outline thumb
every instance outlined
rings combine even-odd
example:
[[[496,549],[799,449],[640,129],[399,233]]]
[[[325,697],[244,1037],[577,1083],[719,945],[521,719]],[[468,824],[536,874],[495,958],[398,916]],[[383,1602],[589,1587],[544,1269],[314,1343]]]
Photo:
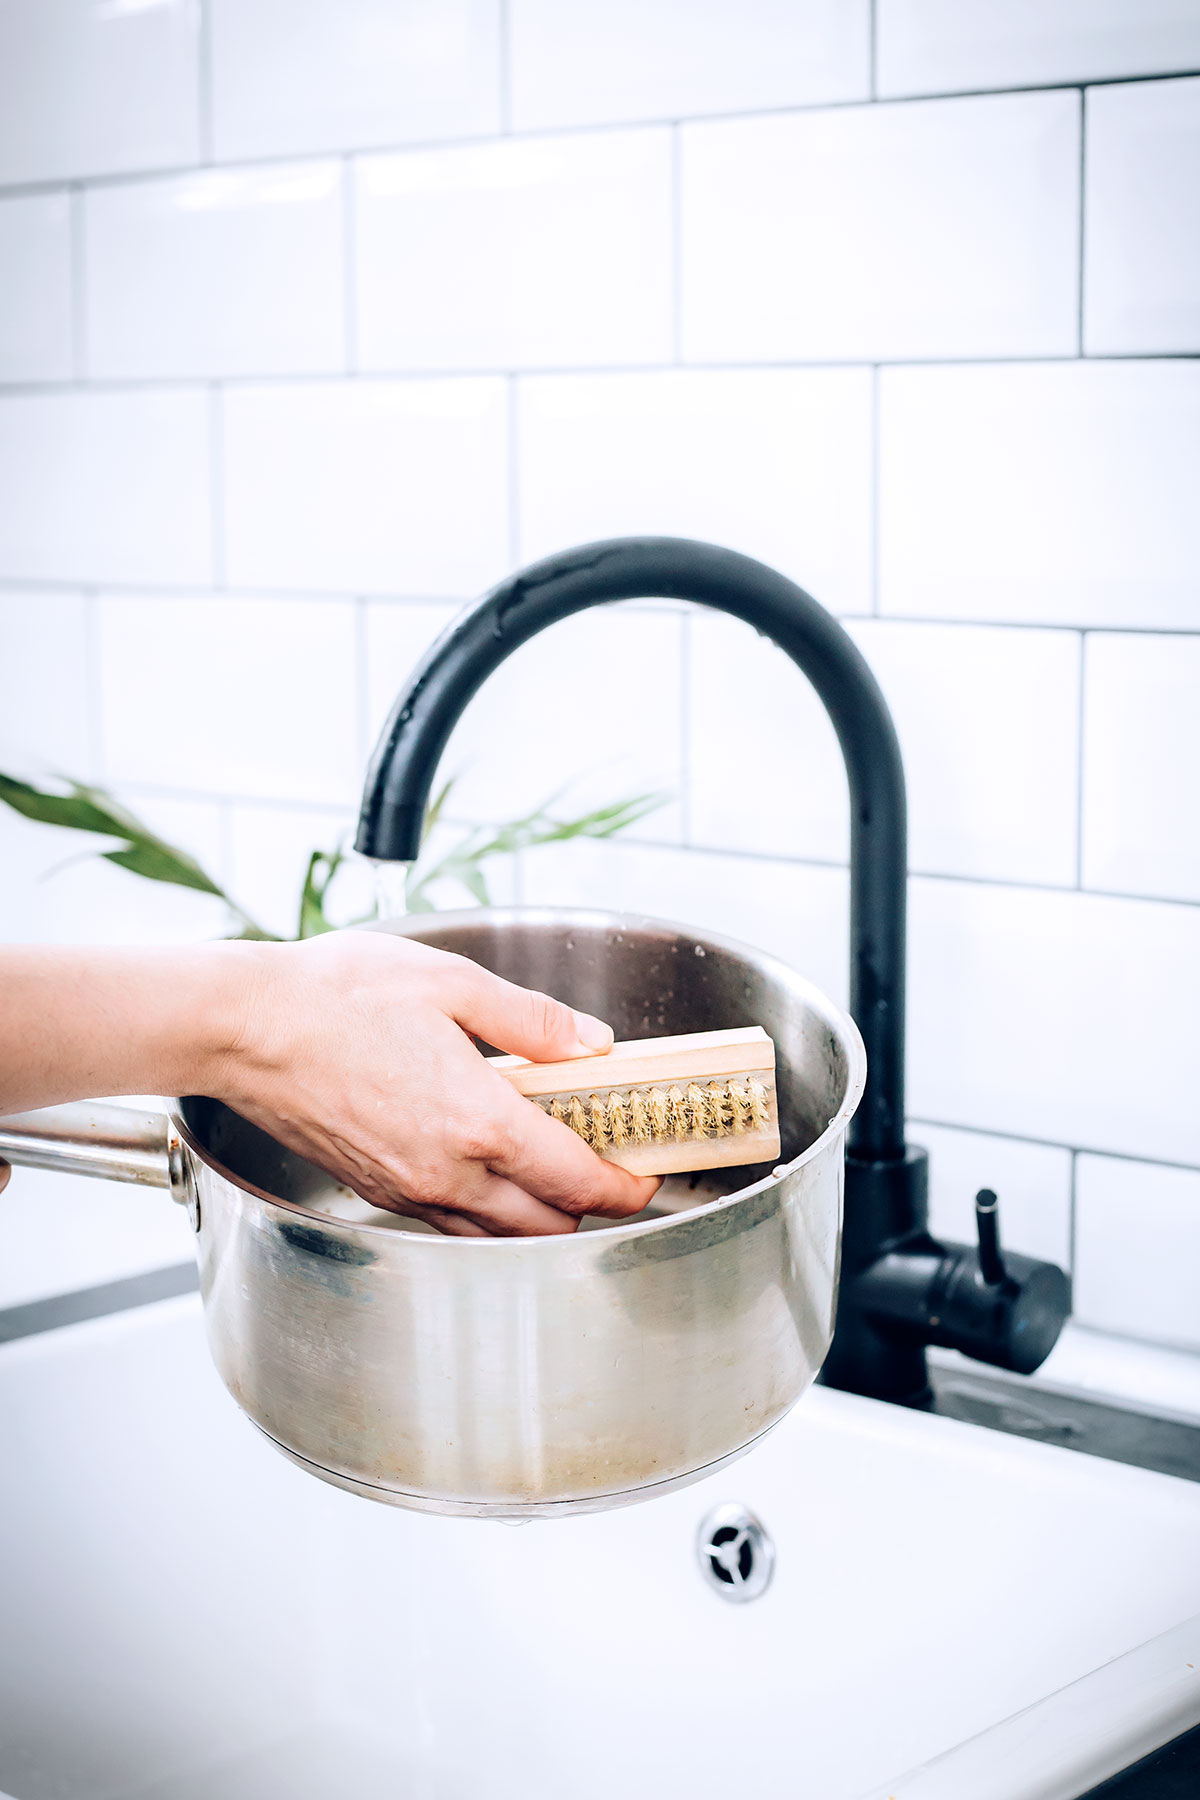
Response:
[[[544,1063],[607,1052],[613,1046],[613,1030],[606,1024],[585,1012],[578,1012],[547,995],[517,985],[475,967],[461,1006],[456,1011],[457,1023],[502,1051]]]
[[[2,1192],[7,1185],[11,1172],[11,1167],[6,1161],[0,1160],[0,1192]]]

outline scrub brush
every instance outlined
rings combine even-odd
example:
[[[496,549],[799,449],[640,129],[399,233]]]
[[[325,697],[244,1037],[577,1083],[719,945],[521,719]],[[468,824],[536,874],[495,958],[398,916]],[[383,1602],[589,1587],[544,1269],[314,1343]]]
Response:
[[[608,1053],[557,1063],[533,1063],[513,1055],[490,1058],[491,1066],[552,1117],[569,1126],[601,1156],[638,1174],[661,1174],[779,1160],[780,1150],[774,1043],[761,1027],[752,1027],[615,1043]]]

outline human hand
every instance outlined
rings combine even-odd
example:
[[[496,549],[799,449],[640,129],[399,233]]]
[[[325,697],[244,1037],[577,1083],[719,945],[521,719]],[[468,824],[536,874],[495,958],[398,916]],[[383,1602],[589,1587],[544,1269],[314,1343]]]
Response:
[[[0,1159],[0,1192],[3,1192],[8,1183],[11,1173],[11,1166],[6,1162]]]
[[[476,1049],[471,1034],[504,1051],[547,1062],[593,1053],[612,1044],[612,1031],[594,1018],[496,977],[465,958],[390,934],[347,930],[300,944],[228,946],[243,954],[239,1030],[205,1089],[379,1207],[425,1220],[448,1234],[510,1236],[573,1232],[584,1213],[620,1219],[642,1210],[660,1184],[603,1161],[568,1128],[516,1093]]]

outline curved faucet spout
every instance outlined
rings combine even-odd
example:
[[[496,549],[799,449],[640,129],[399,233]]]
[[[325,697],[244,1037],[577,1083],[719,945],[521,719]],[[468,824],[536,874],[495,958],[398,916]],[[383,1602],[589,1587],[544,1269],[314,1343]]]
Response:
[[[426,657],[386,724],[368,771],[355,848],[376,860],[410,861],[416,857],[435,769],[460,714],[488,676],[514,651],[546,627],[594,605],[638,598],[670,598],[695,602],[741,618],[784,650],[811,681],[832,720],[845,761],[851,806],[851,1010],[865,1042],[868,1062],[867,1088],[850,1132],[850,1151],[875,1163],[903,1160],[906,888],[906,794],[901,756],[891,716],[874,676],[849,635],[821,605],[788,579],[749,557],[704,543],[674,538],[628,538],[590,544],[543,560],[503,582],[451,624]]]

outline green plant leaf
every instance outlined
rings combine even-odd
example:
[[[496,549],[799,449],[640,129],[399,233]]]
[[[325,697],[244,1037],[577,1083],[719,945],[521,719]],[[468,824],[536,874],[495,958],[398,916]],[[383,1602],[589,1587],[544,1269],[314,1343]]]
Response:
[[[325,902],[332,879],[346,858],[340,845],[332,852],[315,851],[310,856],[301,892],[297,937],[302,940],[331,931],[334,927],[326,915]]]
[[[62,827],[117,837],[130,835],[112,810],[99,805],[88,792],[72,783],[72,791],[65,795],[37,789],[28,783],[0,773],[0,800],[22,815],[32,820]]]
[[[195,860],[163,843],[139,841],[125,848],[101,853],[104,859],[147,879],[186,887],[225,899],[224,893]]]

